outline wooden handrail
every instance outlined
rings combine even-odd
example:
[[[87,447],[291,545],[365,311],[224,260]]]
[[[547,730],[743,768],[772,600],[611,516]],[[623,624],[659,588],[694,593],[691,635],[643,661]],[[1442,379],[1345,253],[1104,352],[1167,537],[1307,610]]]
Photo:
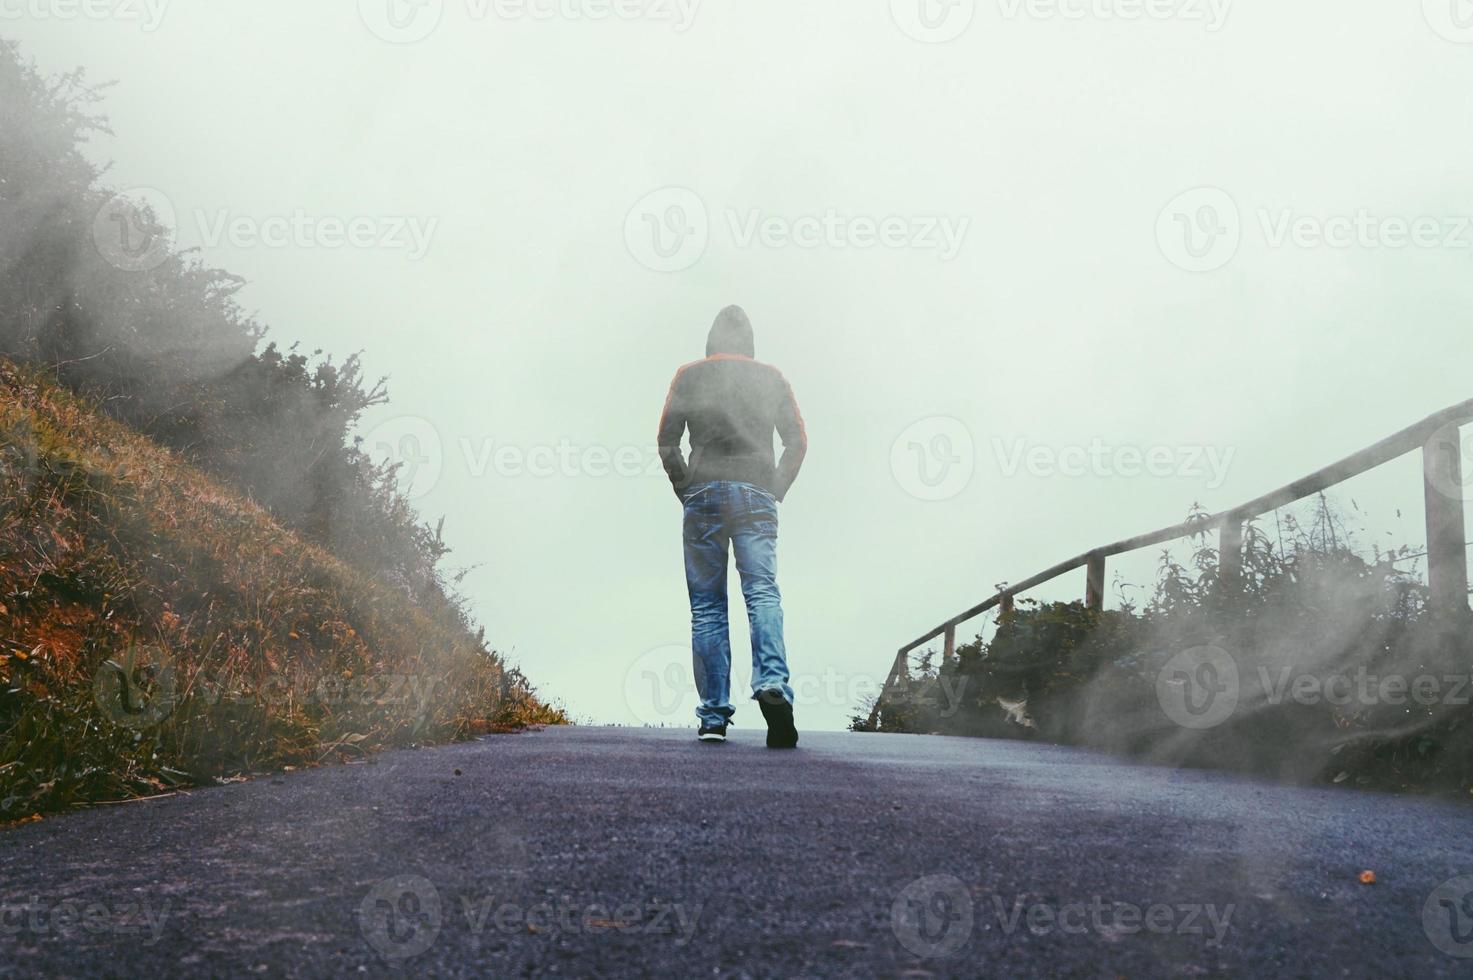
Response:
[[[1376,467],[1419,449],[1424,452],[1424,498],[1427,508],[1429,576],[1434,608],[1460,601],[1466,610],[1468,592],[1463,503],[1446,492],[1446,483],[1461,479],[1461,448],[1455,428],[1473,420],[1473,398],[1436,413],[1364,449],[1285,486],[1232,509],[1204,518],[1197,518],[1100,547],[1060,563],[1000,591],[901,647],[869,719],[873,728],[882,701],[900,674],[907,673],[909,652],[943,635],[948,657],[954,649],[957,626],[1000,605],[1011,608],[1013,597],[1076,569],[1087,567],[1086,605],[1098,609],[1103,607],[1104,561],[1110,557],[1217,528],[1223,532],[1221,571],[1225,581],[1237,579],[1241,565],[1242,526],[1246,521],[1318,493]],[[1451,440],[1439,438],[1450,428],[1455,434]]]

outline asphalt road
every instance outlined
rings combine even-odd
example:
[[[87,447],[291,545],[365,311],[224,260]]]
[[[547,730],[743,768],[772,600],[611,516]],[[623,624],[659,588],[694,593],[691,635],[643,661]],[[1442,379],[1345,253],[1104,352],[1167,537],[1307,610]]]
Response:
[[[0,831],[0,974],[25,976],[420,975],[535,976],[1438,976],[1473,976],[1473,876],[1473,828],[1473,806],[1335,790],[1268,785],[1222,774],[1147,768],[1076,750],[1026,744],[914,736],[807,734],[798,752],[769,752],[749,729],[724,746],[698,745],[688,731],[569,728],[379,756],[374,763],[296,772],[160,800],[107,807]]]

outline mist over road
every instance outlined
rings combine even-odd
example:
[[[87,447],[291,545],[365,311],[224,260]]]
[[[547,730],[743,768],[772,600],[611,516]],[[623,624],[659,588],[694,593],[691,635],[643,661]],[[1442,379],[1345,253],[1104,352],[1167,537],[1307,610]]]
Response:
[[[1076,976],[1419,976],[1466,975],[1473,946],[1473,856],[1473,809],[1453,803],[1260,783],[1231,775],[1142,767],[1080,750],[1021,743],[915,736],[809,733],[796,753],[765,751],[761,731],[736,729],[729,745],[700,745],[684,730],[561,728],[434,749],[383,753],[367,764],[294,772],[160,800],[112,806],[0,831],[0,975],[337,975]]]

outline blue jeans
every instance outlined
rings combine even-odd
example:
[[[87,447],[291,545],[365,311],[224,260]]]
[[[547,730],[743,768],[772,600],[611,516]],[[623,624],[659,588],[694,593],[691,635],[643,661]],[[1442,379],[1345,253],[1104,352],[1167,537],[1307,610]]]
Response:
[[[681,495],[684,506],[683,538],[686,575],[692,614],[693,669],[700,702],[696,713],[701,724],[722,725],[735,713],[730,700],[731,649],[728,626],[728,542],[733,548],[749,621],[752,647],[752,698],[766,691],[778,691],[791,705],[793,698],[785,652],[781,598],[776,579],[777,503],[773,495],[757,486],[740,482],[714,481],[692,485]]]

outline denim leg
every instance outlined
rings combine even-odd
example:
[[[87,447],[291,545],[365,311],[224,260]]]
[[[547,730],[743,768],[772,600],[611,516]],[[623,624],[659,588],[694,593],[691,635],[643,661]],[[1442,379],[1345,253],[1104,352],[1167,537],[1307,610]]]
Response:
[[[739,508],[732,521],[732,541],[750,626],[752,645],[752,697],[766,690],[779,690],[790,705],[793,700],[784,642],[781,597],[776,578],[776,553],[778,522],[776,501],[771,495],[755,487],[741,486]]]
[[[735,711],[730,701],[731,652],[728,625],[727,571],[729,534],[724,519],[721,495],[714,485],[696,486],[686,498],[683,531],[685,567],[692,617],[693,672],[700,701],[696,715],[701,724],[719,725],[725,723]]]

